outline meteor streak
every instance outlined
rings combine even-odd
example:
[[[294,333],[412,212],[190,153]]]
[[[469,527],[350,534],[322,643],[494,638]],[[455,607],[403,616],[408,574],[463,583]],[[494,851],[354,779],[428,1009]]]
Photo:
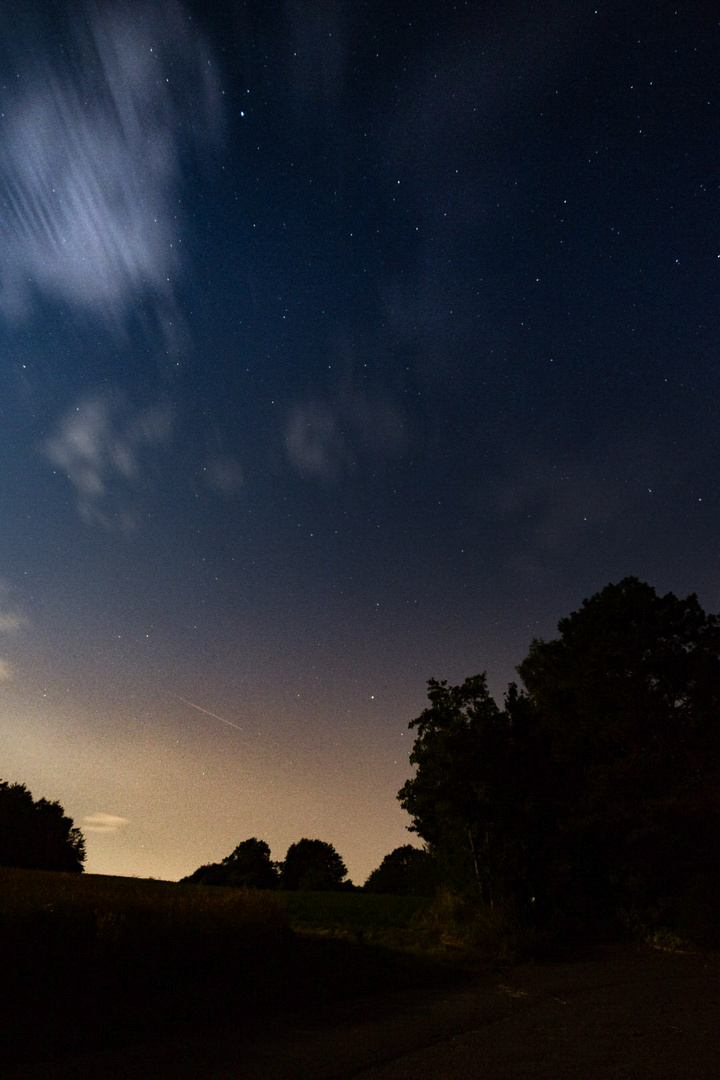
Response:
[[[169,695],[202,713],[218,720],[238,730],[243,730],[242,727],[227,719],[179,695],[175,694]]]

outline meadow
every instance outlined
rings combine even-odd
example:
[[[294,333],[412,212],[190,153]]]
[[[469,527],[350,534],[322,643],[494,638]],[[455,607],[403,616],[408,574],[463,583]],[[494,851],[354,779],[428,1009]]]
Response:
[[[358,893],[286,893],[250,891],[148,880],[0,868],[0,985],[9,1004],[0,1022],[0,1053],[14,1058],[139,1039],[169,1025],[196,1026],[242,1024],[256,1016],[386,988],[436,983],[453,977],[453,972],[422,951],[417,928],[426,900]]]
[[[358,892],[315,892],[291,891],[276,894],[292,928],[298,932],[348,938],[358,942],[395,948],[412,948],[418,945],[418,928],[420,918],[430,903],[428,898],[389,895]]]

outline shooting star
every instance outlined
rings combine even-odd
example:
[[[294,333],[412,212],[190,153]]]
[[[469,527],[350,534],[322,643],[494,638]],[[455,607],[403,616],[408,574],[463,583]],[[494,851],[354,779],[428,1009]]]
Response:
[[[238,730],[244,730],[241,726],[185,698],[171,692],[170,696],[175,698],[188,706],[193,708],[202,713],[216,719],[221,722]]]

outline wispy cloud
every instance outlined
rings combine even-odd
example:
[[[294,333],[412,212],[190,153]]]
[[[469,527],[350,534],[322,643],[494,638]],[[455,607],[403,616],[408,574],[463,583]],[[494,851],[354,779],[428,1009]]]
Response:
[[[57,433],[46,440],[42,449],[52,464],[67,476],[75,488],[79,510],[84,519],[109,529],[132,531],[137,524],[130,492],[147,482],[148,454],[169,444],[172,438],[173,414],[169,406],[158,404],[133,412],[122,395],[98,394],[81,399],[64,417]]]
[[[243,486],[244,481],[243,470],[238,460],[229,454],[211,458],[205,468],[206,481],[209,488],[216,493],[226,498],[231,498],[237,495]]]
[[[25,620],[18,612],[0,609],[0,634],[12,633],[23,625]]]
[[[5,602],[4,594],[7,589],[6,583],[0,580],[0,635],[7,636],[11,635],[26,624],[26,619],[18,610],[11,607]],[[0,682],[6,682],[13,678],[14,670],[12,665],[6,658],[0,658]]]
[[[101,812],[96,812],[83,818],[81,824],[82,831],[96,833],[113,833],[117,832],[130,824],[130,820],[122,816]]]
[[[290,411],[285,434],[285,446],[289,462],[302,475],[331,483],[336,482],[343,473],[353,469],[360,458],[388,459],[399,456],[406,447],[406,435],[403,415],[390,401],[380,397],[372,397],[362,392],[345,390],[336,400],[314,400],[296,403]]]
[[[44,54],[19,41],[18,77],[3,90],[3,119],[0,131],[0,313],[14,322],[30,317],[38,295],[68,306],[119,330],[141,311],[152,321],[168,349],[176,347],[184,332],[176,294],[182,266],[182,240],[178,219],[178,190],[182,158],[220,130],[220,94],[209,50],[178,0],[160,0],[152,4],[87,3],[73,8],[74,20]]]
[[[297,403],[292,407],[288,420],[285,441],[288,458],[292,466],[303,475],[322,479],[330,482],[335,481],[351,459],[351,453],[346,436],[341,427],[339,413],[330,403],[321,401],[310,401],[302,403]]]

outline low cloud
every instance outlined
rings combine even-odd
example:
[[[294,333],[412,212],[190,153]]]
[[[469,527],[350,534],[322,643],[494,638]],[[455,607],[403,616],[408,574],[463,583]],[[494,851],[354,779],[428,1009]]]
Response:
[[[8,661],[0,658],[0,682],[4,682],[10,680],[13,675],[12,668]]]
[[[53,41],[23,42],[16,27],[4,27],[4,46],[17,51],[16,67],[23,77],[5,79],[0,137],[0,185],[6,194],[0,222],[0,314],[17,323],[28,319],[39,296],[94,317],[118,330],[135,317],[151,323],[168,350],[176,350],[185,333],[177,292],[182,267],[178,204],[182,160],[187,153],[199,151],[221,128],[220,92],[209,49],[180,2],[163,0],[147,5],[138,2],[129,4],[79,3],[65,29],[53,23]]]
[[[111,529],[131,531],[136,527],[136,516],[133,510],[132,492],[146,483],[150,455],[171,442],[174,416],[169,406],[158,404],[133,412],[122,395],[98,395],[82,398],[64,417],[57,433],[46,440],[41,449],[52,465],[68,477],[76,491],[79,512],[86,521]]]
[[[87,816],[82,819],[81,826],[82,831],[97,833],[116,833],[131,823],[127,818],[103,812],[98,812]]]

